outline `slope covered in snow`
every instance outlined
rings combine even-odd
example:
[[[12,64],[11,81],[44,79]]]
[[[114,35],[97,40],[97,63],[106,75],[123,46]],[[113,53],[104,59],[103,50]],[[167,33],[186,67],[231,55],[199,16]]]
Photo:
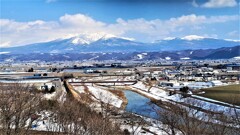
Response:
[[[88,86],[89,91],[99,100],[103,101],[105,103],[110,104],[119,108],[120,108],[122,103],[124,102],[116,96],[110,92],[99,88],[98,87]]]
[[[72,38],[71,39],[71,43],[76,44],[74,45],[78,45],[87,44],[88,45],[98,40],[103,39],[101,40],[106,40],[112,38],[116,38],[116,36],[111,34],[99,33],[94,33],[92,34],[81,34]]]

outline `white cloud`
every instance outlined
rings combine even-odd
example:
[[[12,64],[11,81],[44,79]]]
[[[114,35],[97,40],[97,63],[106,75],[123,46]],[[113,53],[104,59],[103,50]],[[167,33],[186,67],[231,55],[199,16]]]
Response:
[[[208,17],[204,16],[198,16],[194,14],[189,15],[185,15],[175,18],[171,18],[167,20],[156,19],[154,20],[146,20],[142,18],[129,20],[125,20],[120,18],[114,23],[109,24],[96,20],[89,16],[80,14],[71,15],[67,14],[59,18],[60,19],[56,21],[45,21],[39,20],[28,22],[18,22],[13,20],[5,19],[0,19],[0,29],[1,27],[0,36],[1,38],[0,43],[0,47],[9,46],[14,46],[27,44],[54,40],[60,38],[64,38],[69,37],[80,34],[105,33],[123,37],[133,38],[137,41],[149,42],[171,36],[200,35],[197,32],[201,30],[205,25],[219,23],[225,23],[225,22],[238,20],[239,15],[225,16],[212,16]],[[193,31],[193,33],[190,32]]]
[[[134,38],[138,40],[142,38],[147,40],[150,41],[171,36],[174,34],[182,36],[187,32],[191,31],[198,32],[203,26],[208,24],[223,23],[230,21],[238,20],[238,15],[228,16],[213,16],[209,17],[203,16],[198,16],[194,14],[190,14],[192,15],[185,15],[175,18],[171,18],[168,20],[163,20],[157,19],[148,21],[144,19],[140,19],[128,20],[118,19],[116,24],[112,24],[109,26],[112,30],[120,32],[120,34],[125,34]],[[188,33],[191,34],[196,34],[194,33]]]
[[[233,7],[238,5],[236,0],[209,0],[209,1],[205,3],[202,5],[200,6],[207,8],[216,8],[229,7]]]
[[[105,25],[104,23],[97,21],[88,16],[82,14],[78,14],[72,15],[67,14],[65,15],[61,17],[60,17],[59,21],[65,26],[70,26],[70,27],[74,26],[79,27],[100,27]]]

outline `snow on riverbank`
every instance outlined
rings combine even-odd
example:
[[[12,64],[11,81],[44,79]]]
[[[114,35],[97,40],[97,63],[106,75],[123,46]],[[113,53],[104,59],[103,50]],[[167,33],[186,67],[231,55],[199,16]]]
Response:
[[[199,96],[192,95],[193,97],[192,97],[183,98],[183,96],[179,94],[175,94],[170,96],[169,97],[168,92],[167,92],[157,87],[153,87],[147,86],[143,83],[141,82],[136,83],[138,84],[133,85],[133,88],[137,88],[137,90],[138,92],[143,94],[149,97],[151,97],[157,100],[160,100],[170,102],[187,103],[187,102],[191,103],[195,103],[193,106],[201,108],[208,110],[219,112],[234,113],[234,112],[228,110],[233,110],[232,107],[228,107],[233,105],[231,105],[226,103],[228,106],[220,105],[218,104],[205,101],[204,100],[205,100],[207,100],[201,97],[203,100],[199,99],[193,98],[196,97],[200,98],[199,97]],[[237,109],[237,111],[240,111],[240,109]],[[211,101],[211,99],[208,100]],[[238,105],[237,107],[239,107]]]
[[[165,91],[159,88],[153,87],[149,88],[151,87],[144,84],[142,83],[144,82],[139,82],[134,85],[132,85],[133,88],[137,88],[137,90],[138,92],[148,96],[149,97],[151,97],[157,100],[168,101],[168,99],[176,99],[176,97],[174,96],[168,96],[168,93]]]
[[[108,91],[101,89],[97,87],[89,86],[87,86],[89,91],[99,100],[103,101],[105,103],[110,104],[116,107],[120,108],[123,102],[121,99],[120,99],[115,95]]]
[[[145,91],[149,91],[147,90],[151,87],[144,85],[146,84],[142,84],[144,83],[139,81],[137,83],[132,86],[134,87]]]

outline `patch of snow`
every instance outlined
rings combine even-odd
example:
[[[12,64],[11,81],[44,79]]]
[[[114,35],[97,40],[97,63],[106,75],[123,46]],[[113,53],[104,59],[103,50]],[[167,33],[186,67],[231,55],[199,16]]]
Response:
[[[84,86],[76,86],[72,85],[74,89],[75,90],[80,93],[85,93],[84,88]]]
[[[137,54],[137,55],[139,59],[143,59],[148,53],[140,53],[142,54]]]
[[[116,38],[116,36],[111,34],[106,34],[102,36],[101,39],[106,40],[112,38]]]
[[[99,58],[99,56],[96,56],[91,58],[88,60],[93,60]]]
[[[200,40],[204,39],[204,37],[196,35],[190,35],[186,36],[180,39],[186,40],[190,40],[188,41],[195,40]]]
[[[85,33],[77,35],[78,36],[73,37],[71,43],[75,44],[73,45],[85,44],[89,44],[98,40],[104,37],[107,38],[113,37],[112,35],[108,35],[104,33],[99,32],[101,33],[86,34]]]
[[[171,57],[165,57],[166,60],[171,60]]]
[[[191,58],[187,57],[183,57],[185,58],[179,58],[182,60],[189,60]]]
[[[120,99],[115,95],[110,92],[96,87],[90,86],[88,86],[90,92],[99,100],[104,101],[102,102],[107,103],[117,107],[120,108],[123,101]]]
[[[51,93],[45,94],[44,93],[44,98],[50,100],[48,99],[52,99],[57,96],[56,95],[57,92],[52,92],[54,93],[49,94]]]
[[[135,41],[135,39],[133,38],[123,37],[119,37],[122,39],[133,41]]]
[[[133,86],[136,88],[147,91],[149,88],[149,86],[145,85],[141,82],[140,81],[135,84]]]
[[[240,56],[236,56],[236,57],[233,58],[235,59],[240,59]]]
[[[239,42],[240,42],[239,38],[238,40],[230,39],[223,39],[226,41]]]
[[[83,44],[90,44],[91,42],[92,41],[88,40],[77,37],[78,38],[73,39],[72,42],[74,45]]]
[[[141,54],[137,54],[138,58],[139,59],[143,59],[145,57]]]
[[[11,52],[9,52],[0,52],[0,54],[7,54]]]

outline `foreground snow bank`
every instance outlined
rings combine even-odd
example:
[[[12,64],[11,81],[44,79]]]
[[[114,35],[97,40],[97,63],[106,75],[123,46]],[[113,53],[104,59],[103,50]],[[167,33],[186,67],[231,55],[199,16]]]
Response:
[[[88,89],[94,96],[96,98],[99,100],[104,101],[102,102],[107,103],[119,108],[120,108],[122,103],[124,102],[115,95],[110,92],[96,87],[90,86],[88,86]]]

